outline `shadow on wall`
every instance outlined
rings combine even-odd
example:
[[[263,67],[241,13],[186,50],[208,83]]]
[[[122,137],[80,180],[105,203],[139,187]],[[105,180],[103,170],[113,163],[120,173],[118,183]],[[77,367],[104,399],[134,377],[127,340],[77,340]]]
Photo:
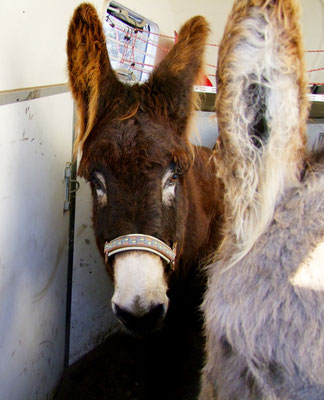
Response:
[[[92,226],[92,199],[89,184],[82,179],[80,181],[80,188],[77,193],[76,200],[75,232],[72,299],[71,321],[70,364],[71,364],[100,344],[104,339],[116,326],[117,320],[112,311],[111,306],[111,297],[113,293],[113,286],[110,278],[105,268],[102,256],[100,254],[96,244]]]

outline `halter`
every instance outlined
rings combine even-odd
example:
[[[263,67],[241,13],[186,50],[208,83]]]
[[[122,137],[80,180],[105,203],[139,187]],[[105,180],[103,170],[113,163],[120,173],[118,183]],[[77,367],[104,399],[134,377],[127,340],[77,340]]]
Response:
[[[120,252],[134,250],[138,250],[150,252],[155,254],[159,256],[171,265],[172,270],[174,267],[176,255],[176,243],[174,244],[172,249],[162,241],[156,238],[149,235],[137,234],[131,234],[118,237],[109,242],[106,242],[104,247],[105,259],[107,263],[109,257],[115,254]]]

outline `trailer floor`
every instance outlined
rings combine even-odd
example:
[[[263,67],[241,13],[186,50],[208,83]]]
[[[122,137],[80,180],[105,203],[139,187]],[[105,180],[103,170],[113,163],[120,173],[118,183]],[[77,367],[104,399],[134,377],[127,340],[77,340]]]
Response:
[[[183,332],[182,328],[177,331],[162,332],[143,339],[134,338],[125,334],[117,333],[112,335],[101,345],[66,370],[56,396],[54,400],[161,400],[196,400],[199,390],[199,375],[202,364],[202,342],[201,335],[194,330]]]

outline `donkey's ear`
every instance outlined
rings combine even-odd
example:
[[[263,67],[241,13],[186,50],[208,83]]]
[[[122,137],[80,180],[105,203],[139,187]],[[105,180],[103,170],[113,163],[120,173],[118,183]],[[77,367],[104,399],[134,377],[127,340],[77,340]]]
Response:
[[[227,215],[225,219],[230,225],[230,231],[234,233],[242,256],[248,251],[271,221],[277,203],[287,188],[298,185],[305,157],[306,145],[306,122],[308,114],[307,83],[304,64],[302,40],[299,24],[299,8],[294,0],[235,0],[220,46],[218,61],[216,110],[218,122],[219,136],[215,149],[218,173],[225,183],[225,205]]]
[[[196,16],[185,23],[182,27],[179,33],[177,42],[166,56],[161,62],[152,74],[147,84],[151,87],[151,93],[159,96],[159,102],[157,102],[158,111],[162,114],[167,112],[167,117],[174,121],[177,125],[177,129],[180,134],[186,131],[187,122],[193,107],[194,99],[193,86],[201,73],[203,63],[205,46],[209,32],[209,26],[205,19],[200,16]]]
[[[287,144],[296,155],[304,146],[306,121],[308,113],[307,84],[304,65],[302,40],[299,25],[299,8],[295,0],[236,0],[226,26],[219,50],[217,77],[217,90],[216,109],[221,137],[225,140],[229,140],[237,149],[244,145],[247,150],[253,146],[260,149],[272,143],[277,150],[286,151]]]
[[[69,80],[73,96],[76,102],[78,114],[78,135],[76,138],[74,150],[75,156],[80,146],[81,150],[85,141],[89,135],[94,125],[106,107],[121,93],[124,85],[118,79],[111,67],[106,46],[102,25],[94,8],[91,4],[82,3],[75,11],[70,23],[68,34],[67,47]]]

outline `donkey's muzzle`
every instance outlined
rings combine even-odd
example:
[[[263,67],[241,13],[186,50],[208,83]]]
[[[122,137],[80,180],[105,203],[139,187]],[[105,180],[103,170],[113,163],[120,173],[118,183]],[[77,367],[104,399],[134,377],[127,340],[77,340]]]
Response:
[[[136,335],[146,334],[155,331],[159,329],[166,313],[166,309],[164,305],[160,304],[153,306],[143,314],[137,315],[127,310],[122,308],[114,303],[113,308],[115,314],[127,329],[132,333]]]

